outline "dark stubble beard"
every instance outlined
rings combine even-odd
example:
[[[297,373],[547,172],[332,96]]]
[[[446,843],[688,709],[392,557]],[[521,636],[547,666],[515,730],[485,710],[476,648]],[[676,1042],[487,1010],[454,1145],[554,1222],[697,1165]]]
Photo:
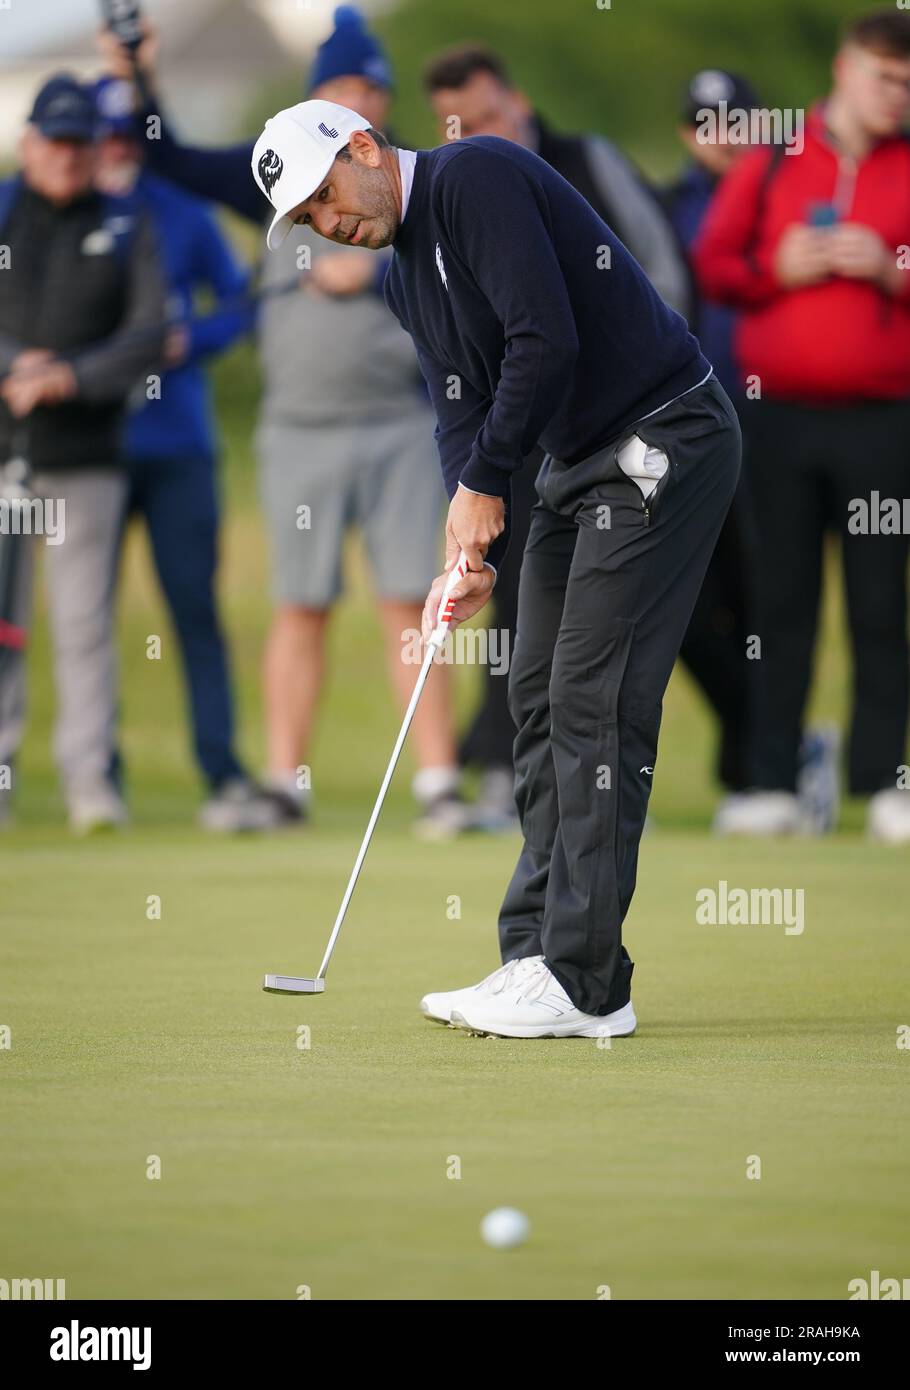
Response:
[[[378,169],[360,168],[359,173],[357,195],[361,220],[370,220],[369,235],[369,249],[378,249],[391,243],[398,229],[398,215],[394,184],[388,171],[383,167]]]

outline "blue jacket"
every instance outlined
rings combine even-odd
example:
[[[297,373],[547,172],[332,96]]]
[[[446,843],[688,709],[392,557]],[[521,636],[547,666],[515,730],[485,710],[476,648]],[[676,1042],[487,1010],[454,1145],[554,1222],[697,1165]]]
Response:
[[[254,310],[246,295],[250,277],[240,268],[205,203],[144,170],[130,198],[149,212],[157,234],[170,293],[169,318],[189,328],[190,351],[184,364],[163,374],[160,400],[147,401],[131,415],[127,425],[126,452],[128,459],[168,457],[213,457],[216,451],[216,435],[205,368],[206,359],[226,349],[253,326]],[[211,290],[219,307],[202,317],[194,313],[194,296],[199,289]]]
[[[166,122],[162,120],[158,139],[148,141],[147,157],[156,173],[202,198],[223,204],[258,225],[263,223],[271,211],[256,182],[251,169],[254,142],[220,147],[197,147],[179,144],[174,138]]]
[[[696,324],[699,340],[723,387],[734,400],[742,394],[741,377],[734,358],[733,340],[737,316],[734,310],[699,297],[696,309]],[[696,240],[717,187],[718,179],[699,165],[693,164],[685,170],[677,183],[669,190],[665,200],[667,210],[681,243],[688,253]]]
[[[535,153],[497,137],[475,137],[418,153],[413,185],[386,284],[386,300],[415,343],[437,418],[436,437],[448,495],[453,496],[459,481],[474,491],[508,497],[510,478],[537,442],[569,466],[594,453],[627,426],[696,385],[711,372],[683,318],[663,302],[638,265],[583,197]],[[506,546],[505,533],[490,549],[493,566]]]

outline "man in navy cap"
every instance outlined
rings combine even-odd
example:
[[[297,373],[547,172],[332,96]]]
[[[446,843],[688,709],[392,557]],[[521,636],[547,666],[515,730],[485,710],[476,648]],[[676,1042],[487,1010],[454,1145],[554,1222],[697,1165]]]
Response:
[[[9,251],[9,264],[0,277],[0,459],[25,458],[32,469],[34,494],[54,502],[63,519],[61,542],[47,544],[47,577],[58,699],[55,747],[71,821],[79,832],[123,821],[126,811],[114,779],[116,690],[112,616],[117,545],[126,494],[120,436],[126,400],[132,388],[157,361],[164,337],[165,295],[154,234],[145,217],[93,189],[96,160],[94,94],[64,73],[49,80],[39,92],[20,143],[21,175],[0,185],[0,241]],[[24,674],[21,660],[6,664],[0,686],[0,762],[10,764],[17,750],[24,722]],[[22,573],[19,591],[26,606],[30,575]],[[35,544],[23,549],[30,569]]]
[[[750,550],[751,532],[744,487],[742,482],[725,521],[679,654],[715,712],[720,728],[717,775],[727,794],[715,817],[715,828],[723,831],[729,808],[751,783],[753,697],[747,655],[747,636],[755,630],[751,598],[752,570]],[[662,194],[666,209],[686,252],[693,246],[720,181],[746,147],[722,138],[704,139],[704,113],[725,109],[750,111],[759,104],[751,84],[739,74],[714,67],[697,72],[686,85],[682,98],[678,133],[689,157],[680,175]],[[696,301],[690,323],[725,390],[737,406],[744,388],[733,355],[734,312],[701,296]]]
[[[736,833],[751,804],[746,792],[753,784],[756,731],[755,664],[747,658],[747,636],[756,631],[755,592],[758,564],[747,466],[719,538],[679,654],[716,714],[719,726],[717,777],[726,792],[713,819],[716,834]],[[708,113],[754,111],[760,104],[751,83],[738,73],[716,67],[697,71],[684,88],[678,134],[690,157],[677,180],[663,192],[663,200],[683,247],[691,253],[721,182],[750,146],[726,139],[725,122],[717,120],[711,129],[705,118]],[[838,738],[836,730],[825,726],[805,730],[801,744],[797,788],[805,829],[820,832],[831,827],[836,819]],[[738,312],[697,292],[691,325],[720,381],[739,411],[745,403],[744,382],[733,351]]]

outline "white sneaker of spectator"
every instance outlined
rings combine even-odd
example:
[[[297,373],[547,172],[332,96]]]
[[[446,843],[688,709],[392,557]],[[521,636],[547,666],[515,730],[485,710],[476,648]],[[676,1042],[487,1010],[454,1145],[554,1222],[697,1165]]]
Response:
[[[797,834],[803,828],[799,798],[792,792],[751,790],[747,792],[732,794],[723,801],[714,818],[713,829],[715,834],[766,837]]]
[[[890,844],[903,844],[910,843],[910,789],[905,790],[894,788],[884,790],[872,796],[869,802],[867,814],[867,830],[870,838]]]
[[[113,784],[105,779],[97,783],[84,786],[69,794],[69,818],[72,829],[78,834],[85,835],[100,831],[113,829],[127,823],[129,818],[126,804]]]

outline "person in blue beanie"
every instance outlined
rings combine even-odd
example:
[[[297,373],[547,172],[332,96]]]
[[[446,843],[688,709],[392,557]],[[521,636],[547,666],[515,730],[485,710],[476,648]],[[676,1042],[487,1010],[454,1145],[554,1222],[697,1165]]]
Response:
[[[148,141],[147,159],[153,171],[201,197],[224,205],[258,225],[263,219],[261,198],[249,167],[253,141],[218,147],[198,147],[178,142],[163,113],[154,85],[159,39],[153,26],[145,22],[146,36],[134,54],[123,48],[114,34],[104,29],[98,36],[98,44],[108,70],[123,80],[130,80],[138,67],[143,76],[145,90],[153,97],[153,106],[140,114],[157,116],[156,138]],[[333,11],[333,30],[317,50],[305,85],[306,93],[360,110],[367,104],[373,116],[376,95],[388,99],[393,86],[391,68],[378,40],[371,34],[358,8],[343,4]],[[375,276],[375,288],[381,294],[383,275]]]
[[[256,333],[264,388],[256,438],[261,494],[270,543],[275,607],[264,655],[263,676],[267,753],[266,783],[289,824],[307,821],[313,804],[308,762],[326,667],[326,641],[332,612],[343,588],[343,543],[351,525],[364,536],[383,635],[389,679],[402,710],[411,695],[412,673],[402,657],[402,634],[419,632],[424,596],[435,571],[435,534],[442,520],[444,492],[432,466],[434,421],[412,343],[388,311],[381,292],[391,256],[374,257],[349,246],[332,246],[304,230],[263,267],[264,300]],[[414,831],[425,838],[445,838],[466,828],[471,813],[461,797],[449,669],[442,665],[433,670],[412,728],[417,770],[411,788],[419,810]],[[358,110],[372,125],[386,129],[392,90],[392,72],[381,45],[354,5],[334,9],[332,30],[316,52],[305,84],[308,94]],[[155,95],[152,112],[156,138],[147,140],[147,157],[154,170],[200,196],[213,198],[261,226],[264,208],[249,166],[253,143],[219,148],[194,147],[175,141]],[[135,58],[150,90],[154,91],[155,35],[149,26]],[[100,42],[116,72],[129,75],[131,60],[108,33]],[[320,521],[308,528],[299,526],[301,506]]]
[[[233,708],[227,654],[216,605],[214,587],[219,519],[216,482],[217,442],[206,371],[207,363],[253,327],[247,273],[239,266],[205,204],[142,168],[144,144],[137,131],[132,84],[107,76],[95,86],[98,150],[97,184],[102,191],[144,209],[156,230],[170,297],[171,321],[160,385],[128,418],[125,445],[129,482],[128,512],[141,515],[147,525],[155,567],[170,611],[182,654],[197,760],[210,794],[200,811],[201,824],[212,830],[236,831],[268,828],[277,818],[274,803],[247,775],[235,754]],[[201,317],[194,312],[194,297],[198,290],[211,291],[217,303],[213,312]]]

